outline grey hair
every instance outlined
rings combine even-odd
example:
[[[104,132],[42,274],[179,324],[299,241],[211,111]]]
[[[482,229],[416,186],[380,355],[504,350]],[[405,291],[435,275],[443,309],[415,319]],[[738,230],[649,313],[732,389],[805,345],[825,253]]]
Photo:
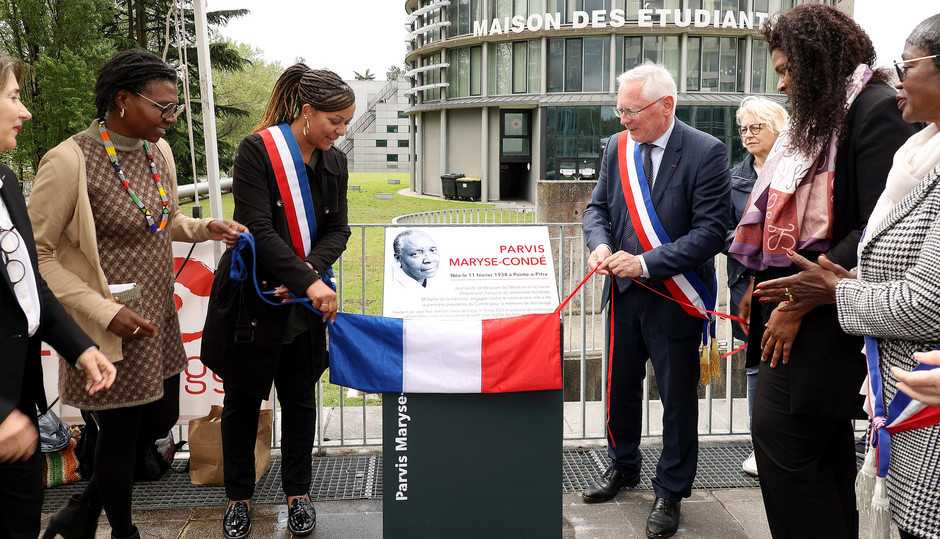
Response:
[[[745,113],[749,113],[759,120],[759,122],[767,124],[770,129],[775,132],[780,132],[788,120],[788,113],[784,108],[775,102],[764,97],[756,96],[747,96],[741,102],[736,114],[737,124],[742,125],[742,117]]]
[[[677,89],[676,84],[672,76],[664,65],[654,63],[647,60],[638,66],[619,75],[617,79],[618,89],[628,82],[633,81],[641,81],[643,86],[641,96],[646,100],[651,102],[666,96],[672,96],[674,104],[677,99]]]
[[[940,13],[926,19],[917,25],[907,39],[906,42],[923,50],[926,56],[940,54]],[[936,68],[940,70],[940,57],[936,57],[932,59]]]

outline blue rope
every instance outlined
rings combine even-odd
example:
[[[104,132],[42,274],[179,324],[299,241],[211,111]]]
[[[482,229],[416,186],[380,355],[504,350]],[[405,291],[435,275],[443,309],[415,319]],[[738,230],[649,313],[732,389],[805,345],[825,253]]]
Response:
[[[257,281],[255,240],[250,232],[241,232],[236,246],[232,248],[230,269],[229,274],[232,279],[238,281],[244,281],[249,277],[247,266],[242,255],[242,251],[247,248],[252,254],[251,281],[260,298],[266,303],[275,306],[281,306],[293,304],[299,304],[322,317],[322,312],[313,307],[310,298],[297,298],[284,302],[277,302],[269,300],[266,296],[273,296],[275,291],[261,291]],[[333,274],[331,269],[323,276],[323,280],[335,290],[334,284],[326,279]]]

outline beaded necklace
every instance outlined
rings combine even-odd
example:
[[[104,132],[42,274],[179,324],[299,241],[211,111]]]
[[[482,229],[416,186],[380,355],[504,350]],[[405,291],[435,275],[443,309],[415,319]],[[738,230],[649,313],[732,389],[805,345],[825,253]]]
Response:
[[[108,156],[128,194],[146,218],[150,229],[155,232],[162,230],[166,227],[169,215],[169,208],[167,195],[161,183],[154,161],[153,155],[146,140],[143,141],[143,146],[147,155],[155,183],[161,198],[162,208],[161,223],[157,226],[151,213],[142,202],[130,186],[118,162],[116,150],[103,120],[99,120],[99,131]]]

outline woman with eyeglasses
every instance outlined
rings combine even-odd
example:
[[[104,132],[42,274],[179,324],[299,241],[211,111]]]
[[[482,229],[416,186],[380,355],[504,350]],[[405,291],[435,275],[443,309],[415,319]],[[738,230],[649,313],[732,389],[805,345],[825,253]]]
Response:
[[[59,389],[62,402],[91,412],[99,429],[94,459],[94,472],[82,493],[73,497],[53,516],[43,537],[94,538],[101,509],[105,509],[113,538],[140,537],[131,519],[131,496],[136,455],[165,434],[178,421],[180,372],[187,366],[173,294],[174,271],[171,241],[199,242],[212,239],[234,244],[243,226],[233,221],[188,218],[179,213],[175,166],[169,145],[162,139],[182,108],[178,101],[176,70],[148,51],[132,50],[116,54],[98,70],[94,92],[97,118],[84,130],[51,149],[40,162],[29,204],[42,276],[67,310],[116,365],[117,375],[111,390],[90,396],[82,392],[83,380],[73,369],[60,367]]]
[[[731,170],[731,202],[728,241],[725,251],[726,256],[734,231],[744,212],[751,190],[778,135],[787,122],[788,114],[784,108],[766,97],[749,96],[743,99],[736,115],[742,143],[748,152],[747,157]],[[750,291],[753,272],[729,255],[727,259],[728,286],[731,292],[730,313],[747,319],[749,315],[750,301],[745,301],[742,310],[741,301]],[[753,414],[753,404],[759,364],[755,356],[745,363],[749,414],[749,419]],[[753,476],[758,475],[754,451],[742,464],[742,470]],[[734,324],[732,328],[734,339],[747,342],[747,326]]]
[[[864,237],[857,247],[857,271],[845,271],[856,266],[820,255],[818,265],[798,255],[791,257],[804,271],[795,276],[762,283],[756,292],[765,302],[789,301],[781,308],[798,311],[814,307],[836,309],[842,329],[853,335],[865,336],[869,377],[867,401],[873,411],[875,429],[866,463],[872,465],[877,450],[878,475],[886,479],[860,478],[860,502],[882,495],[885,484],[893,518],[902,538],[940,538],[940,414],[929,405],[913,415],[921,407],[909,397],[934,405],[940,403],[940,377],[935,369],[940,359],[940,253],[940,53],[940,13],[921,22],[907,38],[901,61],[895,63],[899,80],[894,104],[908,122],[928,122],[927,127],[911,137],[894,155],[885,188],[872,211]],[[872,518],[872,522],[885,523],[872,537],[888,537],[887,518]],[[884,516],[883,505],[872,502],[873,514]],[[909,414],[912,420],[907,425],[897,420]]]
[[[755,272],[755,284],[799,272],[787,255],[794,250],[813,260],[823,253],[833,262],[854,268],[857,244],[887,177],[893,153],[918,129],[903,120],[897,107],[896,92],[888,83],[889,70],[874,70],[875,50],[867,34],[847,14],[824,4],[804,4],[774,16],[762,28],[779,81],[777,89],[787,94],[791,116],[764,164],[728,252]],[[858,518],[854,489],[856,462],[852,419],[861,417],[859,389],[865,376],[862,339],[842,331],[834,305],[788,311],[777,302],[751,302],[747,355],[754,362],[761,360],[754,403],[752,436],[768,523],[774,537],[858,538]]]

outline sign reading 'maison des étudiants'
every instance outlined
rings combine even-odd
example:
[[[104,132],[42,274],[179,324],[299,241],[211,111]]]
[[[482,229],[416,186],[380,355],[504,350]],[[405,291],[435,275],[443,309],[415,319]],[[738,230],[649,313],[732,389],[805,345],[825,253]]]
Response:
[[[640,28],[664,27],[668,24],[674,24],[678,27],[752,29],[759,28],[768,17],[768,13],[760,12],[729,11],[693,9],[639,9],[636,26]],[[490,21],[474,21],[473,36],[499,35],[526,31],[557,30],[561,28],[562,15],[559,11],[555,13],[532,14],[527,17],[519,15],[513,17],[495,18]],[[609,11],[599,10],[573,12],[571,26],[576,29],[589,28],[620,28],[627,24],[624,9],[613,9]]]

